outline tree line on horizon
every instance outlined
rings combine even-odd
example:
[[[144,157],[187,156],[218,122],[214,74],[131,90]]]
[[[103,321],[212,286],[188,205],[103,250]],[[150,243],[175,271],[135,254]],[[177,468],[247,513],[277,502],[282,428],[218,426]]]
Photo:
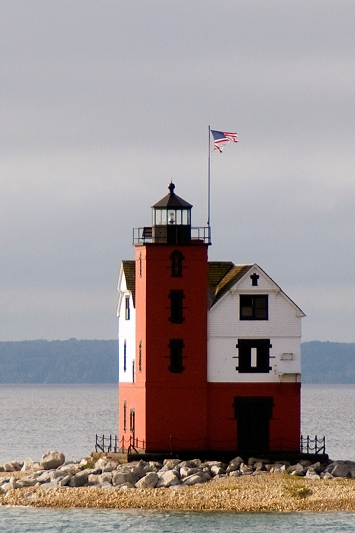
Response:
[[[102,383],[118,383],[118,340],[82,340],[70,339],[65,341],[57,340],[50,341],[46,340],[18,341],[0,342],[0,383],[36,383],[40,384]],[[343,343],[316,341],[302,342],[302,383],[324,384],[328,383],[337,384],[348,384],[355,383],[355,343]]]

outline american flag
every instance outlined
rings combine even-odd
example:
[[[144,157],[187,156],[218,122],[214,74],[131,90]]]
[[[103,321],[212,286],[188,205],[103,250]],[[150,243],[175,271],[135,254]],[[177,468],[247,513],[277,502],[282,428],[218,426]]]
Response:
[[[228,144],[232,141],[233,142],[238,142],[238,137],[236,132],[225,132],[213,130],[211,130],[212,135],[214,140],[214,149],[218,149],[221,153],[223,151],[224,145]]]

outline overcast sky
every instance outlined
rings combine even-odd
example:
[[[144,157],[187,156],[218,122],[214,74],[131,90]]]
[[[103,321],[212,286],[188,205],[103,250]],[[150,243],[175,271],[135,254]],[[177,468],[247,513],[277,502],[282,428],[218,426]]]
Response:
[[[208,125],[217,130],[238,131],[240,143],[227,146],[222,154],[212,152],[212,245],[209,250],[209,259],[259,264],[304,311],[303,340],[355,341],[355,147],[355,0],[205,0],[59,0],[1,0],[0,9],[1,99],[0,159],[1,169],[0,222],[1,275],[0,280],[0,340],[89,338],[107,339],[116,338],[117,279],[121,259],[133,259],[132,228],[151,224],[151,205],[166,194],[169,181],[174,180],[177,194],[193,204],[193,225],[204,226],[207,220],[207,181]]]

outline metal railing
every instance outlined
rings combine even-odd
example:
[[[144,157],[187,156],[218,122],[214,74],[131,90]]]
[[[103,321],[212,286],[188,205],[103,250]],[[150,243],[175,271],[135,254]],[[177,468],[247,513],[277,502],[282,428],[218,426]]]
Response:
[[[133,245],[141,244],[160,243],[166,243],[166,237],[161,237],[157,236],[153,239],[153,227],[139,227],[137,228],[133,228]],[[211,227],[191,227],[191,243],[195,243],[197,242],[205,244],[211,244]]]
[[[229,450],[235,446],[236,448],[236,440],[220,440],[204,438],[193,440],[187,440],[179,439],[171,435],[166,440],[160,441],[149,442],[149,447],[172,452],[177,451],[191,451],[195,450],[198,451],[205,450],[211,451],[216,450],[220,451],[225,450]],[[122,436],[121,440],[115,435],[96,435],[95,448],[96,452],[101,451],[101,452],[130,453],[134,451],[137,453],[144,453],[147,443],[143,440],[137,438],[132,435],[128,437]],[[325,454],[325,437],[320,437],[316,436],[313,438],[301,435],[300,440],[300,452],[310,454]],[[276,451],[296,451],[298,444],[281,437],[279,439],[270,442],[271,448]]]
[[[325,436],[319,438],[316,434],[313,440],[309,435],[305,436],[301,435],[300,440],[300,449],[302,453],[306,453],[308,454],[312,453],[317,454],[325,454],[326,445],[325,442]]]

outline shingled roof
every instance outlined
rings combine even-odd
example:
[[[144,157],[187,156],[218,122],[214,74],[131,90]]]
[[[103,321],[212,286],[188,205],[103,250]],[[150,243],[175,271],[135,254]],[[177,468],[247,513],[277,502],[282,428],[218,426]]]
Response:
[[[232,262],[224,261],[226,262],[208,261],[208,293],[209,307],[212,307],[242,276],[254,265],[236,265]],[[125,276],[127,289],[132,293],[133,303],[135,307],[135,261],[131,260],[122,261],[123,271]]]
[[[220,263],[216,262],[208,262],[209,276],[209,306],[212,307],[238,280],[242,278],[247,271],[253,266],[252,264],[246,265],[235,265],[229,262],[224,262]]]
[[[124,260],[123,262],[122,260],[122,265],[126,281],[127,290],[131,292],[134,306],[135,308],[135,261],[133,260]]]

